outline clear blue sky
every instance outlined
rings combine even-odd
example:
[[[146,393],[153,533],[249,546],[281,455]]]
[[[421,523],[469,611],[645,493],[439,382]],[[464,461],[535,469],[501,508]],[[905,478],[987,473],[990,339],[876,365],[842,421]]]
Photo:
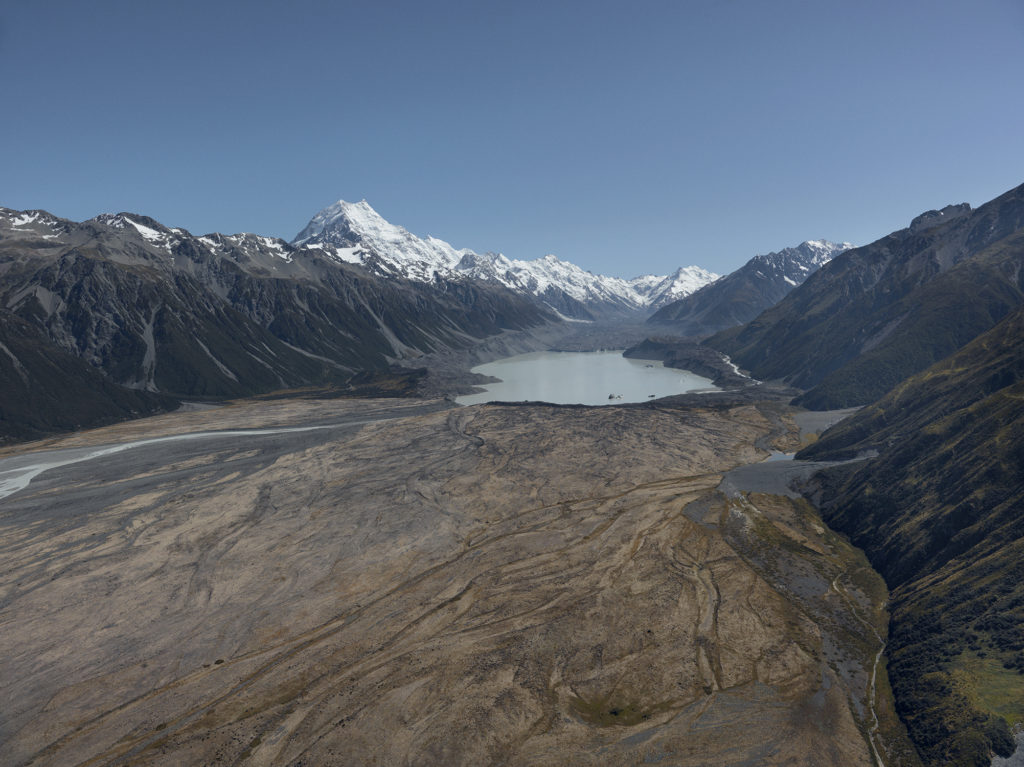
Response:
[[[980,204],[1024,181],[1024,3],[1019,0],[755,0],[435,2],[315,2],[39,2],[0,4],[0,206],[44,209],[78,221],[102,212],[133,211],[199,233],[250,231],[291,239],[320,208],[340,199],[366,199],[385,217],[419,235],[436,235],[458,246],[530,259],[550,252],[596,272],[626,276],[695,264],[726,273],[754,255],[820,237],[865,243],[903,226],[920,211],[959,201]]]

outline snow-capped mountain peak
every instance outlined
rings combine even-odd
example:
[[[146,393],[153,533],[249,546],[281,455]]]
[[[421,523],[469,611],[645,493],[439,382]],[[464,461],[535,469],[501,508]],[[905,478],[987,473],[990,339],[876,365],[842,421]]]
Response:
[[[791,285],[798,284],[811,273],[827,263],[838,254],[854,246],[848,242],[836,243],[823,239],[821,240],[808,240],[794,247],[785,248],[777,252],[756,256],[750,263],[762,264],[772,272],[785,273],[785,281]]]
[[[7,229],[13,234],[22,237],[29,235],[37,237],[42,240],[48,240],[57,239],[62,231],[66,231],[68,222],[42,210],[30,210],[18,211],[0,206],[0,230]]]
[[[702,287],[718,279],[719,275],[697,266],[679,267],[673,274],[666,276],[645,275],[634,279],[630,281],[636,291],[646,297],[648,308],[655,309],[691,294]]]
[[[122,212],[115,214],[103,213],[90,220],[106,227],[122,230],[164,250],[170,251],[179,240],[174,231],[147,216]]]
[[[414,280],[430,282],[437,278],[470,278],[500,284],[516,292],[528,294],[562,314],[574,318],[592,319],[604,313],[630,314],[657,307],[694,291],[718,276],[698,267],[683,267],[670,276],[647,276],[630,280],[594,274],[552,254],[530,261],[511,259],[496,253],[479,254],[467,249],[460,250],[435,237],[420,238],[382,218],[365,200],[355,204],[340,200],[318,213],[291,243],[297,247],[317,248],[339,259],[360,263],[379,273],[400,275]]]
[[[785,249],[801,252],[807,257],[807,260],[817,266],[821,266],[828,262],[837,254],[854,247],[850,242],[835,243],[822,239],[820,240],[808,240],[795,248]]]
[[[342,260],[366,263],[376,257],[378,272],[401,274],[411,279],[429,282],[437,276],[450,274],[467,251],[458,251],[445,241],[432,237],[421,239],[400,226],[393,225],[378,214],[365,200],[355,203],[340,200],[318,213],[291,243],[298,247],[318,247],[331,253]]]
[[[304,244],[308,240],[324,233],[325,229],[333,227],[340,228],[341,224],[358,231],[378,231],[389,227],[388,222],[378,215],[365,200],[355,203],[340,200],[335,203],[321,210],[293,240],[293,244],[298,245]]]

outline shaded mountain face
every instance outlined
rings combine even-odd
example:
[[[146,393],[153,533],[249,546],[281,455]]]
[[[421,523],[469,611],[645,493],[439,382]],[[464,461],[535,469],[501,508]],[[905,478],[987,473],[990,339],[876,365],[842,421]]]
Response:
[[[340,384],[356,371],[385,370],[395,360],[414,359],[426,352],[467,346],[482,337],[554,319],[531,302],[501,287],[437,276],[431,283],[381,278],[312,249],[298,249],[280,240],[248,234],[195,237],[184,230],[167,228],[150,218],[133,214],[106,215],[78,224],[43,212],[0,209],[0,313],[5,313],[11,371],[40,392],[48,389],[31,373],[44,367],[20,358],[15,346],[75,357],[105,378],[104,398],[112,408],[143,409],[170,400],[142,396],[144,392],[178,397],[224,398],[315,384]],[[20,409],[12,399],[3,406],[12,414]],[[137,392],[128,398],[121,389]]]
[[[428,282],[438,278],[453,279],[461,276],[504,287],[526,296],[568,318],[589,320],[640,315],[689,294],[716,279],[718,275],[696,266],[682,267],[669,276],[644,275],[630,280],[594,274],[552,255],[530,261],[515,260],[496,253],[479,254],[467,249],[456,249],[444,241],[431,237],[422,239],[385,220],[365,200],[358,203],[340,201],[320,211],[292,241],[296,247],[320,250],[334,258],[360,264],[378,274],[403,276],[415,281]]]
[[[866,246],[843,252],[773,307],[743,327],[719,332],[706,343],[730,355],[734,361],[760,379],[780,378],[808,392],[796,402],[813,410],[862,405],[877,399],[903,379],[933,364],[989,329],[1024,299],[1024,188],[1019,187],[972,211],[965,204],[923,214],[909,227]]]
[[[748,322],[783,298],[836,255],[852,247],[850,243],[837,244],[826,240],[815,240],[774,253],[756,256],[737,270],[705,286],[683,298],[663,306],[648,319],[648,323],[665,326],[683,335],[704,335]]]
[[[892,588],[892,627],[889,668],[899,712],[928,764],[988,765],[990,750],[1007,756],[1013,745],[1005,719],[1024,721],[1024,500],[1024,307],[950,357],[903,382],[877,402],[825,433],[820,440],[798,454],[798,458],[834,460],[875,449],[878,458],[829,470],[818,477],[822,516],[864,550]]]
[[[127,389],[112,382],[82,359],[54,345],[41,328],[6,311],[0,311],[0,443],[10,440],[30,440],[55,432],[100,425],[151,415],[175,408],[181,403],[175,398],[157,393]]]

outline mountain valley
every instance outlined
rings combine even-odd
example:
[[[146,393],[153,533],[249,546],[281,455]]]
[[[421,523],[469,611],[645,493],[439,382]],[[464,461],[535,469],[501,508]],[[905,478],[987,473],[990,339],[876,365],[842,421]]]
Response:
[[[21,765],[108,764],[714,764],[956,765],[984,767],[1011,753],[1024,725],[1024,644],[1021,581],[1024,382],[1024,186],[979,207],[952,205],[917,216],[909,227],[862,247],[817,240],[758,257],[722,279],[698,267],[630,280],[595,275],[552,256],[526,262],[459,249],[388,223],[367,204],[340,201],[317,214],[292,242],[252,234],[196,236],[125,212],[76,223],[39,211],[0,210],[0,512],[5,560],[0,597],[5,718],[0,723],[0,762]],[[531,350],[608,350],[707,376],[718,389],[605,408],[533,403],[457,407],[451,397],[472,387],[474,364]]]

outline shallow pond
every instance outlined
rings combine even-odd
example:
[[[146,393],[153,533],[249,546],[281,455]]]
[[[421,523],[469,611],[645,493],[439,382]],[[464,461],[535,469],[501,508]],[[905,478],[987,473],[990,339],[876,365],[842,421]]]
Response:
[[[475,367],[471,371],[501,379],[498,383],[483,384],[485,392],[457,397],[458,404],[469,405],[495,401],[542,401],[563,404],[603,405],[641,401],[703,389],[714,389],[710,380],[686,371],[663,367],[661,362],[624,358],[621,351],[583,352],[538,352],[505,358]]]

